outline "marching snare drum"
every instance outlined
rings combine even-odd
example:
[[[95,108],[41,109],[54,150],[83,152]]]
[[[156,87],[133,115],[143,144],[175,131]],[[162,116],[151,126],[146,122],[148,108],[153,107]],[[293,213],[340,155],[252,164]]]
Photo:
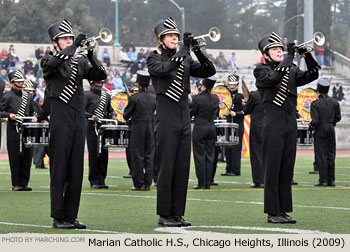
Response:
[[[33,146],[48,146],[49,144],[49,123],[31,123],[27,122],[29,123],[23,123],[22,126],[23,132],[23,136],[22,140],[25,147],[29,148]]]
[[[300,146],[309,146],[313,145],[314,141],[313,137],[313,133],[312,131],[307,124],[298,124],[297,127],[297,145]]]
[[[217,129],[217,133],[216,146],[224,146],[228,147],[236,145],[240,144],[239,143],[239,132],[238,134],[239,125],[236,123],[217,122],[219,123],[215,123],[216,129]]]
[[[128,125],[102,125],[100,126],[98,139],[99,141],[98,146],[102,146],[106,149],[111,148],[124,148],[128,147],[129,143],[129,129]]]

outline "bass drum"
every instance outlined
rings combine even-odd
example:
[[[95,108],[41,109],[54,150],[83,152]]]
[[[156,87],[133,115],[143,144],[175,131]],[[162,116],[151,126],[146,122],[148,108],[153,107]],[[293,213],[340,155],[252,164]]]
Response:
[[[297,101],[297,108],[299,112],[299,113],[303,119],[310,122],[311,120],[311,114],[310,116],[311,110],[310,112],[312,102],[318,99],[317,91],[311,88],[307,88],[303,90],[302,91],[298,96]]]
[[[216,85],[212,90],[212,94],[214,94],[218,96],[219,100],[219,106],[220,110],[219,113],[219,117],[223,117],[228,115],[232,106],[233,102],[230,90],[224,85],[222,84],[218,84],[220,85]]]
[[[127,93],[123,92],[119,92],[113,96],[111,103],[112,107],[117,114],[117,121],[120,123],[124,123],[126,122],[124,118],[123,117],[124,111],[126,107],[128,104],[128,97]]]

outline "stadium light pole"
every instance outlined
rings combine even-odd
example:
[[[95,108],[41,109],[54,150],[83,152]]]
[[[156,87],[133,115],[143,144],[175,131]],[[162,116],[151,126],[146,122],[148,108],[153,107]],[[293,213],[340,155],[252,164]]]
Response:
[[[283,30],[283,29],[285,26],[287,24],[292,20],[298,17],[304,17],[304,13],[300,14],[299,14],[292,17],[287,20],[280,29],[280,34],[282,34]]]
[[[119,35],[118,28],[119,27],[118,22],[119,17],[118,16],[119,12],[118,8],[119,2],[118,0],[114,0],[115,2],[115,41],[113,45],[115,47],[120,47],[119,39]]]
[[[182,33],[186,32],[185,31],[185,11],[184,7],[180,7],[175,1],[171,0],[168,1],[172,3],[176,6],[176,7],[181,13],[182,30]]]

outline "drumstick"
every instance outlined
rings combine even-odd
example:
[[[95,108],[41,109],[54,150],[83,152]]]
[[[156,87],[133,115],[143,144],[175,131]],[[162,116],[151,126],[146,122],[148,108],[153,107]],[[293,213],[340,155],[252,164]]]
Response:
[[[243,96],[244,96],[247,101],[249,97],[249,90],[247,86],[245,81],[242,79],[242,88]]]

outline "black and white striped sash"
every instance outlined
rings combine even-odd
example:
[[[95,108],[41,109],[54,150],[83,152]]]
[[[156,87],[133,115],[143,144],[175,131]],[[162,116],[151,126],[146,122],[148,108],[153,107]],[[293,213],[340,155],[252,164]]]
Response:
[[[180,64],[177,72],[175,78],[168,88],[165,94],[170,98],[177,102],[179,101],[183,93],[184,89],[183,81],[184,73],[184,57],[179,57],[175,58],[172,58],[171,61],[176,62],[181,62]]]
[[[28,93],[26,92],[22,92],[22,99],[21,104],[16,114],[17,117],[24,117],[25,115],[25,111],[27,106],[28,100]],[[23,122],[23,118],[16,118],[16,122],[20,123],[21,125]]]
[[[107,98],[107,94],[106,92],[102,90],[101,93],[101,99],[99,104],[97,108],[95,109],[94,114],[96,116],[100,119],[103,119],[104,117],[104,108],[106,104]]]
[[[289,72],[289,68],[288,68],[285,70],[283,69],[285,73],[282,78],[282,81],[278,91],[277,92],[275,97],[273,101],[276,105],[281,107],[286,99],[288,95],[288,90]]]
[[[63,89],[59,97],[63,102],[68,103],[73,96],[76,91],[77,86],[76,85],[77,78],[78,74],[78,57],[72,57],[70,66],[72,71],[70,78],[68,82]]]

